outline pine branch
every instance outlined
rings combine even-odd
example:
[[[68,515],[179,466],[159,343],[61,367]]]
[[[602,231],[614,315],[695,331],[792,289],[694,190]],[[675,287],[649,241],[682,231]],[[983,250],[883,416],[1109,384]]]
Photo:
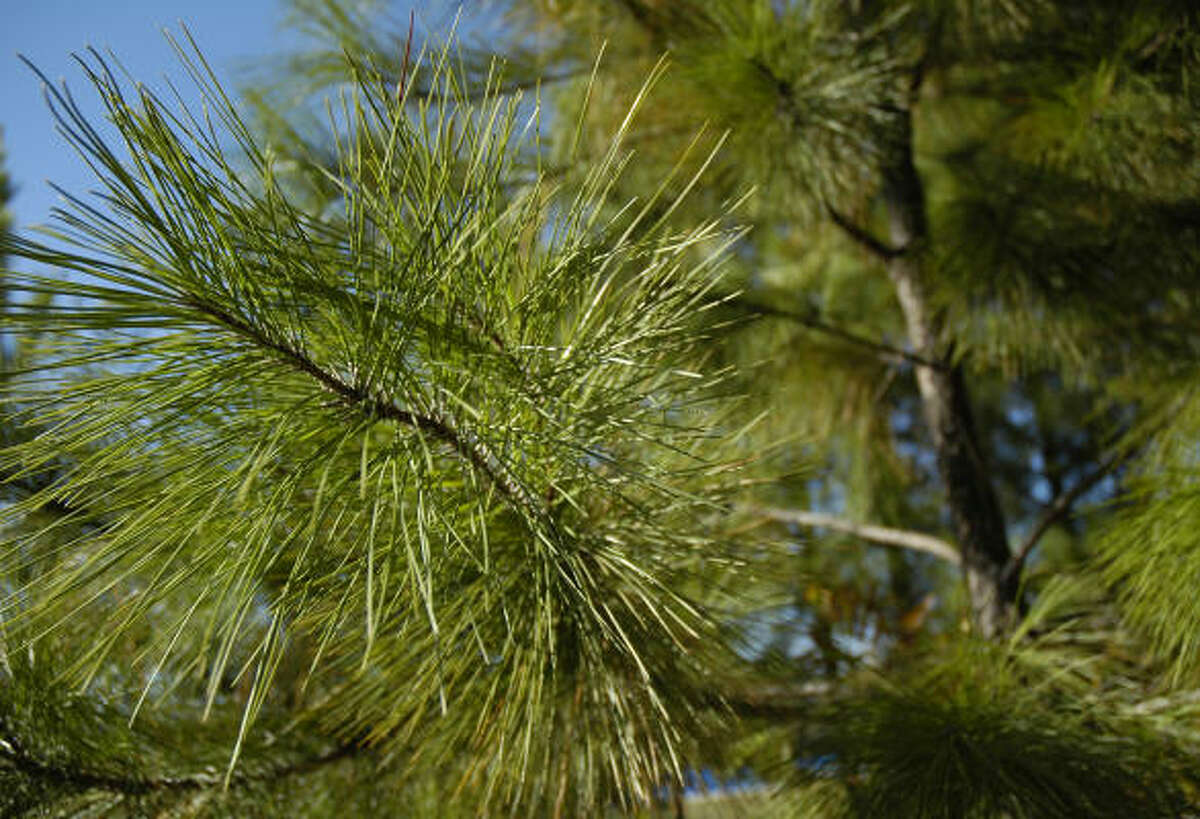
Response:
[[[756,506],[743,507],[745,511],[753,513],[773,521],[817,528],[825,528],[854,535],[873,543],[918,551],[935,556],[957,566],[961,560],[958,550],[949,542],[928,534],[912,531],[855,522],[839,517],[799,510]]]
[[[451,421],[437,413],[424,414],[399,407],[393,400],[372,395],[359,386],[350,384],[323,369],[302,351],[270,338],[260,329],[218,307],[199,301],[193,301],[190,306],[208,316],[220,325],[246,338],[256,345],[275,354],[295,370],[310,377],[326,390],[332,393],[347,406],[379,419],[391,420],[427,434],[449,445],[456,453],[489,479],[511,502],[539,518],[544,517],[544,509],[487,445],[475,436],[458,429]]]
[[[208,772],[175,776],[146,777],[104,773],[40,759],[23,744],[0,718],[0,759],[16,770],[33,779],[53,784],[76,793],[98,790],[134,796],[168,792],[184,792],[224,787],[227,778],[222,774]],[[258,771],[239,770],[228,780],[229,788],[272,782],[308,773],[363,752],[366,748],[355,743],[344,743],[311,757]]]

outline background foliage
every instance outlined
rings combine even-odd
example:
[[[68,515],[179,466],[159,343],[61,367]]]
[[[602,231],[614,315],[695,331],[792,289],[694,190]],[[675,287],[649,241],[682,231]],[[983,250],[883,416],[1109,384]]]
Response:
[[[66,91],[50,90],[58,122],[100,180],[99,196],[72,196],[52,236],[10,235],[3,249],[39,267],[5,272],[0,608],[0,807],[15,815],[315,815],[402,810],[415,815],[1160,816],[1196,809],[1197,507],[1195,503],[1197,198],[1196,13],[1185,3],[556,0],[491,4],[448,46],[377,9],[313,0],[293,4],[294,21],[329,45],[267,66],[241,102],[233,102],[190,42],[178,51],[207,104],[194,112],[120,77],[95,53],[80,61],[121,143],[87,123]]]

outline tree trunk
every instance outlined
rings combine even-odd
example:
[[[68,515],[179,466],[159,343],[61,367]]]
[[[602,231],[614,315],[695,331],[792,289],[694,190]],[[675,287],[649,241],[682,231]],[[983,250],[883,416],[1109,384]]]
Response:
[[[975,627],[980,635],[989,638],[1003,632],[1012,621],[1017,595],[1017,577],[1005,573],[1010,556],[1005,521],[979,443],[963,369],[953,362],[953,343],[941,340],[941,319],[932,311],[923,279],[922,255],[927,236],[923,185],[913,163],[911,114],[903,113],[901,141],[885,173],[885,199],[888,211],[891,244],[898,252],[888,262],[888,270],[905,317],[910,344],[918,355],[943,366],[916,366],[917,381],[959,547]]]

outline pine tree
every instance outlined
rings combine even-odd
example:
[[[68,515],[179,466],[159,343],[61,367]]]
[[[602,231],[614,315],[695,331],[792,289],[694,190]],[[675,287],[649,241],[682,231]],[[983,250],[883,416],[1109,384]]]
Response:
[[[1160,352],[1178,343],[1169,330],[1172,307],[1158,304],[1167,290],[1185,301],[1195,258],[1178,231],[1194,229],[1195,162],[1188,146],[1196,115],[1188,89],[1194,46],[1194,16],[1185,4],[961,3],[630,2],[512,3],[516,32],[542,31],[535,50],[548,75],[567,75],[605,41],[611,44],[601,68],[602,89],[587,88],[591,109],[598,134],[619,114],[624,87],[667,51],[675,65],[636,145],[667,160],[706,122],[729,129],[731,142],[709,184],[724,194],[756,185],[754,251],[745,272],[748,311],[875,352],[884,365],[856,374],[876,383],[890,371],[916,383],[916,390],[890,389],[874,409],[853,394],[861,380],[829,384],[854,418],[884,413],[870,433],[890,434],[888,415],[903,401],[920,405],[910,423],[923,428],[918,446],[935,455],[940,511],[962,559],[973,625],[985,637],[1007,630],[1020,606],[1018,589],[1028,548],[1012,550],[1013,526],[1045,527],[1004,495],[1018,495],[993,473],[992,427],[972,393],[1005,390],[999,403],[1038,402],[1039,378],[1054,379],[1048,389],[1079,394],[1084,412],[1120,416],[1074,427],[1088,438],[1084,460],[1104,461],[1099,451],[1130,426],[1106,382],[1135,366],[1134,340]],[[1058,485],[1049,506],[1104,479],[1120,458],[1101,470]],[[559,87],[564,108],[581,105],[583,82],[569,80]],[[1172,251],[1147,263],[1144,257],[1156,238],[1172,244]],[[1087,356],[1086,346],[1117,339],[1111,357]],[[860,462],[867,453],[854,443],[845,460]],[[1138,277],[1121,276],[1125,265],[1137,265]]]
[[[503,64],[485,46],[424,50],[408,24],[391,30],[334,2],[296,3],[300,21],[331,45],[295,58],[246,123],[192,47],[180,51],[207,103],[194,115],[120,82],[96,54],[82,62],[131,158],[123,161],[62,91],[51,95],[60,124],[103,182],[100,199],[72,198],[53,242],[11,237],[4,248],[50,272],[6,272],[8,326],[22,338],[22,365],[6,368],[0,469],[5,680],[0,707],[0,806],[14,814],[214,815],[691,813],[679,791],[697,771],[747,772],[775,794],[743,811],[818,816],[1164,816],[1195,809],[1194,578],[1200,575],[1194,508],[1196,229],[1196,14],[1184,4],[583,0],[511,2]],[[306,121],[294,101],[337,88],[324,121]]]

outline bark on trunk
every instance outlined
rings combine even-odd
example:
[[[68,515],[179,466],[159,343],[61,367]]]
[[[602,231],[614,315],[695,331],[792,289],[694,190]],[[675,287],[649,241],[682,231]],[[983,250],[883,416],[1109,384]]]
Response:
[[[926,422],[929,428],[956,535],[962,554],[962,563],[975,627],[982,636],[990,638],[1004,631],[1013,620],[1017,595],[1017,577],[1005,572],[1010,556],[1004,518],[980,446],[962,368],[953,362],[953,345],[942,340],[940,320],[931,307],[923,279],[922,254],[927,235],[923,186],[913,163],[910,114],[904,114],[902,139],[885,173],[885,193],[892,246],[901,251],[888,261],[888,270],[906,320],[909,341],[917,355],[943,365],[915,367]]]

